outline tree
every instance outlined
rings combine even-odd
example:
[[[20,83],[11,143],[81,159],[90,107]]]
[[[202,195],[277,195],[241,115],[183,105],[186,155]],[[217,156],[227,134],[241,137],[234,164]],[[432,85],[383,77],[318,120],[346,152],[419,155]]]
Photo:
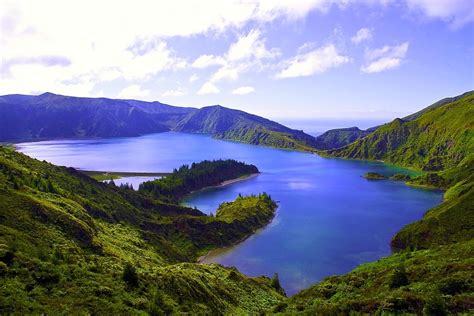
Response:
[[[281,294],[286,296],[286,294],[280,283],[279,277],[278,273],[275,273],[271,280],[271,281],[270,285]]]

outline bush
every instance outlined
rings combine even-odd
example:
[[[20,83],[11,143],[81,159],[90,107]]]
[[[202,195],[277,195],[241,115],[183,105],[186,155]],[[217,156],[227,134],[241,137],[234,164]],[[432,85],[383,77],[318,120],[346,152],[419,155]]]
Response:
[[[409,284],[408,276],[407,274],[404,266],[401,266],[395,270],[391,278],[389,286],[392,289],[401,287]]]
[[[444,281],[444,282],[440,284],[439,289],[443,294],[453,295],[464,292],[469,290],[469,286],[465,280],[459,279],[449,279]]]
[[[129,263],[128,262],[125,266],[122,277],[123,280],[128,286],[133,287],[137,287],[139,279],[138,278],[135,267],[133,266]]]
[[[446,308],[444,302],[441,297],[437,296],[433,296],[426,302],[424,307],[423,310],[423,315],[432,316],[438,316],[447,315]]]

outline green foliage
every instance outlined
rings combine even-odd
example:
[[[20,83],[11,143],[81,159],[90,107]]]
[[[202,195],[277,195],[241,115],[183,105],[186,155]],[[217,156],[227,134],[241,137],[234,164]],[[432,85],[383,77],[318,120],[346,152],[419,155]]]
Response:
[[[286,295],[285,291],[282,287],[280,283],[279,277],[278,273],[275,273],[271,280],[271,281],[270,285],[276,290],[283,295]]]
[[[134,288],[138,286],[139,280],[135,267],[131,264],[127,263],[124,268],[122,276],[123,281],[130,287]]]
[[[406,272],[405,266],[401,266],[396,269],[393,273],[389,283],[389,287],[392,289],[398,288],[402,286],[405,286],[409,284],[408,276]]]
[[[162,178],[142,183],[139,188],[139,192],[148,193],[157,198],[172,201],[177,201],[184,196],[194,191],[202,189],[206,187],[218,185],[225,181],[234,179],[259,172],[257,167],[233,160],[225,160],[203,161],[198,163],[194,163],[190,166],[184,165],[179,168],[174,170],[172,174]]]

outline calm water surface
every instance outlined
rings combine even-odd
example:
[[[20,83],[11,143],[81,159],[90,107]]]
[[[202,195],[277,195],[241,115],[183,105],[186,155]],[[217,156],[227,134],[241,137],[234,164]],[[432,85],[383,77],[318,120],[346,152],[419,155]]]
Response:
[[[189,197],[184,203],[197,207],[207,213],[214,212],[221,202],[234,200],[239,193],[246,194],[266,192],[279,202],[277,215],[271,224],[237,246],[214,253],[206,258],[205,262],[217,262],[227,266],[236,266],[242,272],[252,276],[264,275],[271,276],[278,271],[282,283],[288,294],[292,294],[329,275],[346,273],[358,265],[390,254],[389,242],[392,236],[405,225],[422,217],[425,211],[442,201],[441,192],[411,188],[399,182],[389,181],[368,181],[360,177],[366,172],[373,171],[389,175],[403,170],[385,164],[322,158],[316,155],[214,140],[208,136],[176,133],[162,133],[131,138],[115,138],[95,140],[64,140],[19,144],[19,150],[30,156],[57,164],[90,170],[150,172],[167,172],[183,164],[188,164],[206,159],[231,158],[254,164],[263,172],[255,178],[223,187],[201,191]]]

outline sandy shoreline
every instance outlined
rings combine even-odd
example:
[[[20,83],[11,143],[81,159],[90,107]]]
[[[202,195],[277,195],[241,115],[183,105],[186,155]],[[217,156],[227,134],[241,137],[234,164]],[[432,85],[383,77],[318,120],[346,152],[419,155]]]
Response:
[[[212,186],[208,186],[204,188],[194,191],[193,191],[186,195],[184,199],[195,193],[208,189],[213,188],[217,188],[233,184],[239,182],[251,179],[256,177],[261,173],[252,173],[254,174],[245,175],[235,179],[229,180],[227,180],[217,185]]]

